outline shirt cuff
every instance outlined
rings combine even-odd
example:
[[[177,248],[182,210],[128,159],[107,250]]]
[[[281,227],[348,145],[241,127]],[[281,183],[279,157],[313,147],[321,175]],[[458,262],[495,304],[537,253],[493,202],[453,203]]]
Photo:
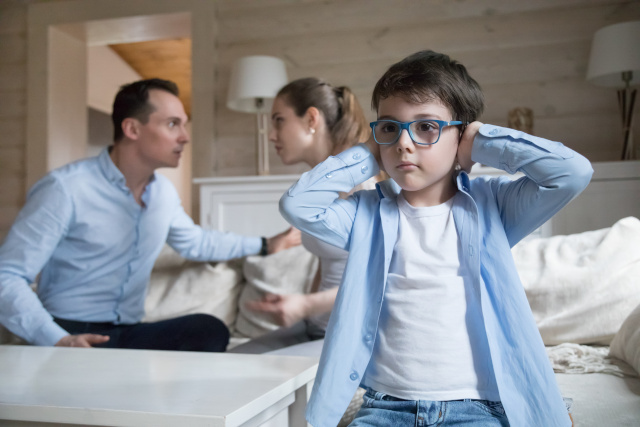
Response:
[[[262,246],[262,237],[245,237],[244,247],[245,255],[255,255],[260,253]]]
[[[54,346],[59,340],[65,336],[70,334],[52,320],[46,323],[38,330],[34,333],[32,340],[32,344],[39,346]]]
[[[355,187],[356,186],[379,173],[379,167],[376,160],[365,143],[360,143],[340,153],[335,156],[343,162],[347,166],[346,170],[351,176]]]

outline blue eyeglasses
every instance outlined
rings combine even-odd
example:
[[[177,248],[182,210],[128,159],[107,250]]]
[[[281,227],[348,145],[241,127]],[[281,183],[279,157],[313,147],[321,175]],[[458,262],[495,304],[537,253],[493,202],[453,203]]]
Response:
[[[428,119],[430,120],[418,120],[410,122],[401,122],[393,120],[380,120],[369,123],[372,129],[375,142],[381,145],[391,145],[397,142],[401,134],[403,129],[406,129],[411,139],[415,144],[422,145],[431,145],[437,143],[440,137],[443,128],[449,126],[464,125],[469,124],[461,121],[445,121]]]

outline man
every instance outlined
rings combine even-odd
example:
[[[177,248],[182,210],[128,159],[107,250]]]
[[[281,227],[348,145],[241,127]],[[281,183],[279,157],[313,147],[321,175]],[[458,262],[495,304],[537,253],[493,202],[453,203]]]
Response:
[[[225,325],[213,316],[198,314],[152,323],[140,323],[143,316],[146,288],[153,265],[165,242],[186,258],[203,261],[224,260],[259,253],[264,255],[299,244],[299,231],[291,229],[272,238],[246,237],[199,228],[185,213],[175,189],[165,177],[155,173],[156,168],[177,166],[184,147],[189,141],[186,129],[187,118],[175,84],[167,80],[149,79],[123,86],[116,96],[113,107],[114,144],[96,157],[72,163],[49,173],[34,186],[0,250],[0,323],[32,344],[85,347],[93,346],[196,351],[224,351],[230,335]],[[38,294],[33,293],[28,286],[40,272]]]

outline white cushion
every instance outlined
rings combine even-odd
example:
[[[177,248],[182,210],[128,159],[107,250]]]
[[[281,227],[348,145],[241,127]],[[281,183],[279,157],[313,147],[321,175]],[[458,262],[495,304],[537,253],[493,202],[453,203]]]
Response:
[[[240,297],[238,318],[235,327],[235,333],[247,337],[254,338],[281,327],[274,322],[271,315],[250,310],[244,305],[249,301],[255,301],[261,299],[266,293],[281,294],[307,293],[317,270],[318,263],[317,258],[301,246],[297,246],[268,256],[250,256],[245,259],[243,270],[246,283]]]
[[[157,260],[152,271],[145,304],[145,316],[144,321],[151,322],[196,313],[204,313],[213,315],[222,320],[228,327],[232,327],[236,319],[239,296],[242,288],[241,279],[241,265],[240,261],[212,264],[204,262],[195,262],[186,260],[176,253],[169,246],[165,246]]]
[[[620,220],[609,228],[565,236],[557,236],[521,242],[513,248],[512,253],[538,327],[546,345],[555,345],[565,342],[584,344],[596,343],[608,346],[630,312],[640,304],[640,229],[640,219],[629,217]]]
[[[610,355],[626,362],[634,368],[636,372],[640,374],[640,304],[635,309],[626,319],[623,323],[620,329],[612,340],[610,348]]]

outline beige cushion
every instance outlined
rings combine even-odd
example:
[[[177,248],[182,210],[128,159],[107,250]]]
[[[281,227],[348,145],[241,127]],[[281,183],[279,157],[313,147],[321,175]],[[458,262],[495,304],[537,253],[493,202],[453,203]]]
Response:
[[[610,350],[610,356],[623,360],[633,367],[638,374],[640,374],[640,304],[635,309],[626,319],[623,323],[620,329],[614,337],[611,343]]]
[[[245,259],[243,270],[246,283],[242,291],[239,304],[239,312],[235,327],[235,333],[247,337],[254,338],[261,335],[279,328],[270,315],[252,311],[245,307],[246,302],[261,299],[265,293],[282,294],[307,293],[317,269],[318,263],[317,258],[301,246],[293,248],[267,256],[250,256]]]
[[[512,253],[538,327],[546,345],[555,345],[565,342],[581,344],[595,344],[609,345],[625,319],[640,302],[640,219],[629,217],[617,222],[610,228],[563,236],[558,236],[521,242],[513,248]]]
[[[196,313],[204,313],[214,315],[223,321],[228,327],[232,327],[236,320],[239,295],[242,288],[241,279],[241,265],[240,261],[213,264],[204,262],[195,262],[186,260],[172,250],[169,246],[165,246],[155,264],[152,272],[145,304],[146,313],[144,321],[156,321]]]

